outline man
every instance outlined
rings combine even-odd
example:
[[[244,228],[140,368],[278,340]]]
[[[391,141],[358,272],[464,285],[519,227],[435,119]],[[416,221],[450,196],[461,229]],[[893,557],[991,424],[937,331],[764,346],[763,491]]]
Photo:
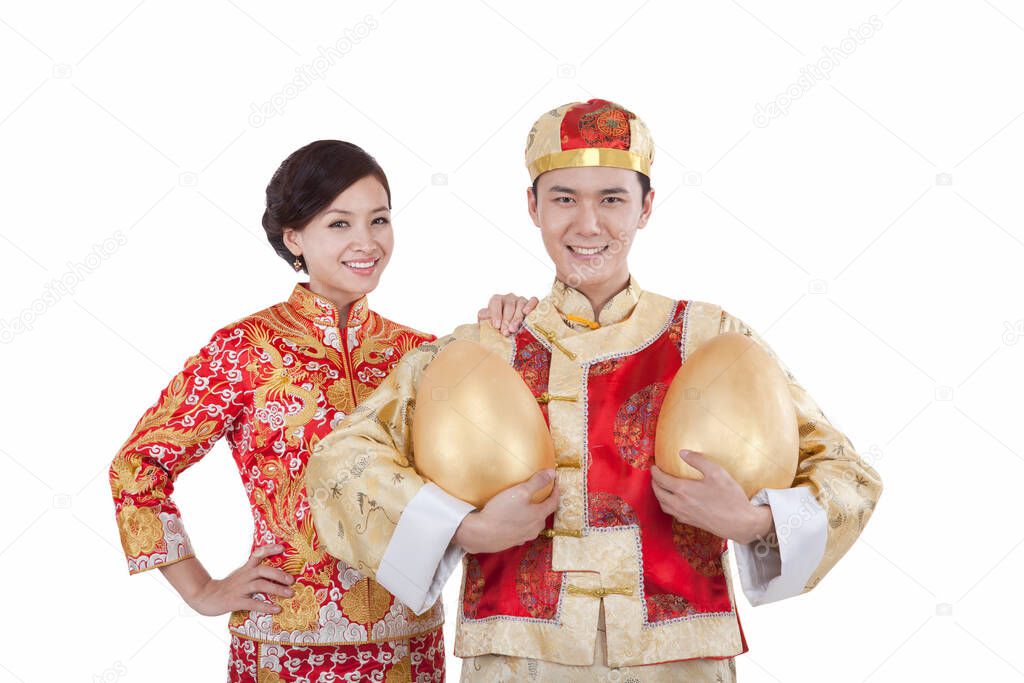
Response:
[[[642,121],[613,102],[594,100],[562,106],[543,115],[530,131],[525,154],[533,185],[527,192],[528,209],[556,269],[555,285],[514,338],[504,338],[484,325],[462,326],[449,336],[408,354],[381,387],[315,450],[306,474],[317,529],[328,550],[370,575],[416,611],[430,609],[459,559],[466,556],[455,653],[464,659],[463,680],[607,680],[606,676],[650,680],[734,680],[734,657],[746,651],[730,581],[732,553],[736,556],[743,590],[754,605],[810,591],[852,545],[872,513],[882,488],[879,478],[782,365],[799,422],[799,466],[791,488],[759,491],[750,501],[730,474],[698,453],[682,452],[679,456],[703,473],[703,480],[674,479],[653,465],[654,430],[665,391],[683,361],[706,341],[724,332],[742,332],[773,353],[744,322],[713,304],[667,298],[640,289],[626,262],[633,239],[651,217],[654,193],[649,178],[654,142]],[[501,493],[477,511],[416,474],[410,427],[418,382],[433,357],[454,339],[476,340],[508,359],[540,402],[554,442],[557,466]],[[556,486],[549,499],[531,504],[530,497],[554,478]]]

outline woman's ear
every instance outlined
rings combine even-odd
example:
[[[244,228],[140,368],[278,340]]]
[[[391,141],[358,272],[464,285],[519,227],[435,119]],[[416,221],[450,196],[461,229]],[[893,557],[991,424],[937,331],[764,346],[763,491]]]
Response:
[[[301,256],[303,252],[301,237],[301,232],[292,228],[284,228],[282,238],[285,245],[292,254],[296,256]]]

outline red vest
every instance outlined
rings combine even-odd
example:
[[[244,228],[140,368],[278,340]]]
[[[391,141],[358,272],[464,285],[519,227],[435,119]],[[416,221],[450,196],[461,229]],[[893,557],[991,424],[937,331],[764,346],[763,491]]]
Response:
[[[639,528],[641,573],[640,586],[644,628],[706,614],[736,617],[721,560],[727,541],[703,530],[678,522],[662,511],[652,490],[650,468],[654,461],[655,428],[665,393],[681,363],[683,320],[687,302],[677,302],[670,323],[652,343],[632,353],[591,363],[584,374],[588,409],[582,461],[586,482],[583,536],[624,528]],[[498,553],[467,556],[462,618],[466,621],[500,619],[558,622],[561,601],[566,600],[567,572],[552,571],[553,531],[528,543]],[[525,327],[515,339],[513,365],[539,401],[547,421],[548,379],[552,350]]]

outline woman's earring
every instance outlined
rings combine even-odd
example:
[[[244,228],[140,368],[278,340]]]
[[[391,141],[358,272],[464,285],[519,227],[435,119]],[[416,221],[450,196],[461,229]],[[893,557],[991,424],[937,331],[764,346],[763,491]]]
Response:
[[[296,257],[293,263],[293,267],[296,272],[301,271],[303,266],[300,255]]]

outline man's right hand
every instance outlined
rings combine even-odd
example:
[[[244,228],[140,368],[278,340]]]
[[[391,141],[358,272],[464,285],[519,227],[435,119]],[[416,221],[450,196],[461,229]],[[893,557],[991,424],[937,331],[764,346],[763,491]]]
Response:
[[[550,495],[539,503],[530,503],[532,497],[554,481],[556,475],[553,469],[539,471],[525,482],[511,487],[496,495],[480,510],[471,513],[465,517],[456,532],[453,541],[471,554],[498,552],[535,539],[544,528],[547,518],[557,510],[559,494],[556,482]]]

